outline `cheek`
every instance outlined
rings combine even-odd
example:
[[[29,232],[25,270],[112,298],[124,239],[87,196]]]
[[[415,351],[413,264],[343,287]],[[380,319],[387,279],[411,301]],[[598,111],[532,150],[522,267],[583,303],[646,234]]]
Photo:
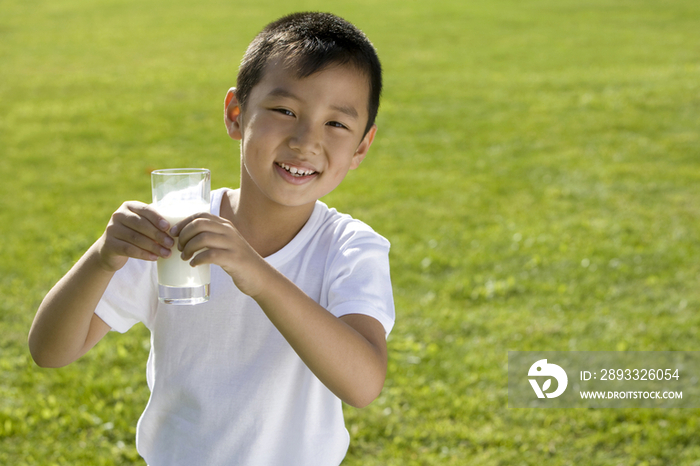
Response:
[[[246,120],[242,131],[244,136],[258,140],[261,138],[265,138],[269,133],[273,132],[278,125],[275,125],[267,115],[259,113],[254,113]]]
[[[329,166],[326,174],[328,175],[327,178],[330,185],[336,186],[340,184],[347,175],[350,169],[349,159],[345,156],[346,157],[339,158],[333,161]]]
[[[276,133],[274,125],[259,120],[255,125],[248,125],[243,133],[241,148],[244,154],[251,154],[269,151],[270,148],[279,137]]]

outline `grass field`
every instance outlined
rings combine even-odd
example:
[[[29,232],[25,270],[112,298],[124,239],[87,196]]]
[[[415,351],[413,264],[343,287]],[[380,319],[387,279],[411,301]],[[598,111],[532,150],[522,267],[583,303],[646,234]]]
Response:
[[[148,398],[144,372],[150,336],[142,325],[123,335],[113,333],[77,363],[60,370],[37,369],[27,352],[26,337],[33,315],[44,294],[101,233],[110,215],[124,199],[150,199],[150,168],[204,165],[213,171],[213,187],[238,186],[238,146],[225,136],[221,107],[247,43],[265,23],[292,10],[323,9],[345,16],[368,33],[384,61],[386,90],[378,122],[380,129],[369,159],[324,201],[363,220],[390,239],[397,324],[389,340],[389,376],[381,397],[364,410],[345,409],[351,445],[345,465],[700,465],[700,417],[697,409],[512,409],[507,407],[507,350],[699,350],[700,313],[700,4],[695,0],[525,0],[404,2],[359,0],[331,6],[322,1],[258,1],[0,0],[0,457],[0,465],[100,465],[143,464],[134,448],[135,424]]]

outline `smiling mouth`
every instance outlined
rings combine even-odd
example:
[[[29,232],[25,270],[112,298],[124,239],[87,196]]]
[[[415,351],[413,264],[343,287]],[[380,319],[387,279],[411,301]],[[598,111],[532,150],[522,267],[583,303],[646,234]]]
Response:
[[[319,172],[310,169],[291,167],[283,163],[276,162],[276,166],[277,165],[285,170],[293,176],[297,177],[301,177],[313,175]]]

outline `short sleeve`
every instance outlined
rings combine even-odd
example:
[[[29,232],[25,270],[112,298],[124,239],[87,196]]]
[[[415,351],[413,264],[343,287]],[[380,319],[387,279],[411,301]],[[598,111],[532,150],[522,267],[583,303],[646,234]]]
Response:
[[[364,314],[377,319],[383,326],[387,337],[393,327],[395,319],[395,313],[390,275],[389,258],[390,243],[384,238],[373,231],[371,229],[355,231],[342,240],[338,252],[333,258],[328,271],[328,310],[337,317],[349,314]]]
[[[130,258],[124,266],[116,272],[96,308],[95,314],[114,330],[123,333],[139,322],[143,322],[149,328],[157,306],[157,285],[155,263]]]

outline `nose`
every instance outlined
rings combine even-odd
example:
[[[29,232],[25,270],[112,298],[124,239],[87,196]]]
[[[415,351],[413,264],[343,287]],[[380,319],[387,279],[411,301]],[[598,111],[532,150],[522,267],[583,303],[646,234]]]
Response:
[[[289,140],[289,147],[301,154],[316,154],[319,152],[321,145],[321,136],[320,131],[316,130],[313,125],[300,122],[295,128],[295,130]]]

